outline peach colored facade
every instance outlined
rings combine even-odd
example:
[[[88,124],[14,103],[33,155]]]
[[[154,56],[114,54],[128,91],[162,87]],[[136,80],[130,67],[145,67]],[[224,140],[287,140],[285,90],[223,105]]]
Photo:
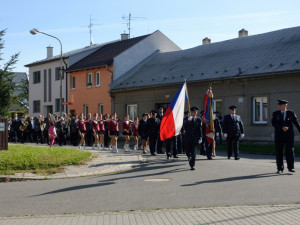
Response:
[[[88,113],[94,114],[95,113],[101,113],[105,114],[107,113],[111,114],[111,98],[109,92],[109,85],[111,82],[111,73],[104,67],[100,67],[102,68],[97,68],[79,71],[71,72],[69,74],[69,102],[73,103],[69,108],[72,115],[78,115],[83,112],[85,116]],[[107,68],[111,71],[113,70],[113,66],[111,65]],[[75,84],[73,83],[75,78]],[[98,79],[100,75],[100,80]]]

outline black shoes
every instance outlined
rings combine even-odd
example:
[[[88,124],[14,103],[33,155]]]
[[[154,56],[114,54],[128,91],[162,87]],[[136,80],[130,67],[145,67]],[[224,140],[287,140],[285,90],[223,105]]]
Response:
[[[295,172],[295,170],[293,169],[289,169],[289,172]]]
[[[212,157],[207,157],[208,160],[212,160]]]
[[[239,160],[240,158],[239,157],[235,157],[235,160]]]
[[[193,167],[191,167],[191,170],[195,170],[195,168]]]
[[[179,158],[177,155],[175,156],[172,157],[174,158]]]
[[[231,159],[229,156],[228,159]]]
[[[282,173],[283,173],[283,169],[281,169],[277,171],[277,174]]]

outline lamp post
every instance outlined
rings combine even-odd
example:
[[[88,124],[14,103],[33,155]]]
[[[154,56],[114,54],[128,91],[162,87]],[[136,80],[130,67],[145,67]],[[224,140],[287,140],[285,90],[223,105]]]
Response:
[[[29,32],[33,35],[37,35],[35,34],[40,33],[51,37],[54,38],[59,41],[60,45],[60,75],[59,73],[60,77],[60,116],[62,116],[62,76],[63,70],[62,65],[63,61],[62,56],[62,44],[59,38],[58,38],[54,36],[41,31],[35,28],[34,28]]]

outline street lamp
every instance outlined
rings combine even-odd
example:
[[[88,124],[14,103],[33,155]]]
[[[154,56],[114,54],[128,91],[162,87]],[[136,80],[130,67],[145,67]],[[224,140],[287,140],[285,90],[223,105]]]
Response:
[[[33,35],[35,35],[39,33],[49,36],[53,38],[54,38],[59,41],[60,45],[60,116],[62,116],[62,72],[63,70],[62,65],[63,61],[62,56],[62,45],[61,40],[56,37],[49,34],[43,32],[35,28],[34,28],[29,32]]]

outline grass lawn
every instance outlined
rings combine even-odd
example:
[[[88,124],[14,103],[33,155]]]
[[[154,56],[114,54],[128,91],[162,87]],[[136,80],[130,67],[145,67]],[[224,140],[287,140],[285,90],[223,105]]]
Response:
[[[271,155],[275,155],[275,146],[271,144],[269,145],[256,145],[246,144],[240,143],[240,152],[251,154],[258,154]],[[216,145],[216,150],[225,150],[227,149],[227,145],[225,144],[221,144],[223,145]],[[294,151],[296,156],[300,156],[300,147],[296,145]]]
[[[30,172],[46,174],[51,174],[56,173],[61,170],[63,166],[70,165],[78,165],[83,164],[91,158],[92,153],[85,151],[74,149],[70,149],[58,147],[48,148],[50,147],[38,147],[23,145],[9,145],[7,151],[0,151],[0,174],[5,175],[14,174],[18,172]]]

